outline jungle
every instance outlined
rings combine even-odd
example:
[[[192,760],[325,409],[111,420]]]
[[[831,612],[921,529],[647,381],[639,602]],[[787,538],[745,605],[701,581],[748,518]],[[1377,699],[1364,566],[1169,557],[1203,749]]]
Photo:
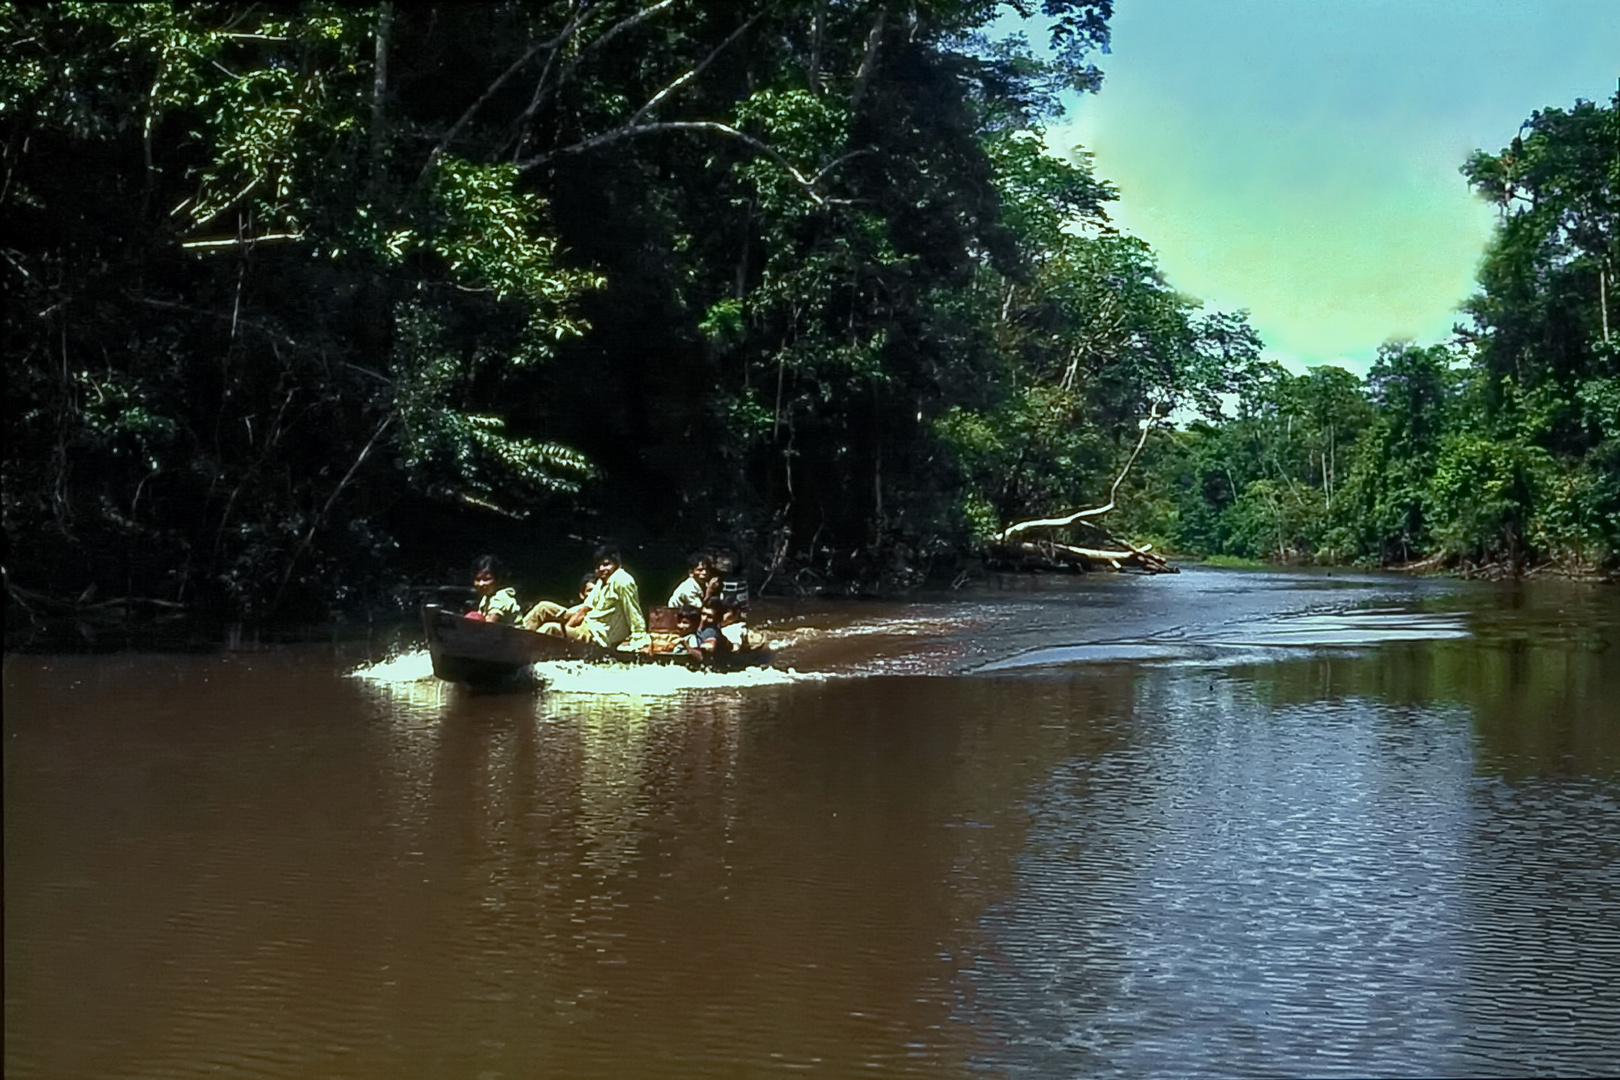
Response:
[[[3,505],[8,642],[26,639],[56,616],[290,625],[409,604],[412,588],[460,577],[476,550],[499,550],[536,586],[568,582],[592,543],[611,534],[645,565],[675,567],[695,543],[726,545],[763,589],[881,593],[959,579],[1017,522],[1116,501],[1107,529],[1134,548],[1180,557],[1605,575],[1620,559],[1620,367],[1614,272],[1620,257],[1620,99],[1547,103],[1508,145],[1459,160],[1459,181],[1497,208],[1497,230],[1449,342],[1388,342],[1366,378],[1330,365],[1294,373],[1269,360],[1244,310],[1211,310],[1167,281],[1151,246],[1110,221],[1116,190],[1084,150],[1048,141],[1064,93],[1102,91],[1112,0],[746,0],[569,2],[379,5],[205,3],[0,5],[0,265],[6,299]],[[991,32],[1007,7],[1047,28],[1042,42]]]

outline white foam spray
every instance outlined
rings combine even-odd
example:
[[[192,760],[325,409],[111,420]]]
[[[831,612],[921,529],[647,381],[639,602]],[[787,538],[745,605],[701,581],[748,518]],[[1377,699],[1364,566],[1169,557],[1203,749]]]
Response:
[[[422,682],[434,679],[430,654],[425,648],[396,654],[371,664],[363,664],[349,672],[349,676],[370,682],[388,684]]]
[[[769,667],[760,667],[726,671],[695,670],[682,665],[632,664],[613,662],[554,661],[534,664],[532,671],[538,685],[558,693],[647,697],[669,696],[720,689],[743,689],[759,686],[785,685],[825,677]],[[394,655],[372,664],[363,664],[348,673],[352,677],[378,685],[435,684],[430,655],[426,648]]]

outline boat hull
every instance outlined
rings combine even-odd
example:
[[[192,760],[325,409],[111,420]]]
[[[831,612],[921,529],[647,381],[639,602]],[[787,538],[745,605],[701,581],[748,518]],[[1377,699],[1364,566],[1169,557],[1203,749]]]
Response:
[[[535,662],[568,659],[592,659],[606,651],[595,646],[522,629],[515,626],[469,619],[446,611],[436,605],[423,606],[423,625],[435,675],[443,680],[477,685],[502,683],[521,678]]]
[[[606,649],[593,643],[573,641],[504,624],[483,622],[454,614],[432,603],[422,608],[423,624],[435,676],[443,680],[479,686],[493,686],[523,681],[534,663],[561,660],[609,660],[621,663],[671,664],[693,668],[710,667],[725,670],[770,664],[772,656],[763,650],[731,654],[717,663],[706,665],[694,660],[683,650],[670,653],[630,652]]]

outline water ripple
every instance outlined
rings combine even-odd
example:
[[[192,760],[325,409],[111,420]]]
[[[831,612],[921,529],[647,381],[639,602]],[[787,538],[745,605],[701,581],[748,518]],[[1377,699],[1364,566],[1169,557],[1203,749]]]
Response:
[[[1473,784],[1471,732],[1455,710],[1433,709],[1396,718],[1356,698],[1262,711],[1224,701],[1207,680],[1166,672],[1137,701],[1138,740],[1103,759],[1069,759],[1054,771],[1029,809],[1036,824],[1020,862],[1017,894],[982,921],[995,957],[971,968],[972,1014],[1002,1041],[984,1063],[1011,1076],[1514,1074],[1531,1067],[1575,1074],[1603,1073],[1620,1062],[1620,880],[1614,851],[1620,829],[1611,786],[1552,784],[1524,788]]]

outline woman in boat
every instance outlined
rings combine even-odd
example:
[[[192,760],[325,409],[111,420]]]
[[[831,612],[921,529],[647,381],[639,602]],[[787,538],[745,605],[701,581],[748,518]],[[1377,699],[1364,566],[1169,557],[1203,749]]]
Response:
[[[472,582],[479,596],[477,606],[466,614],[466,618],[489,622],[513,622],[521,612],[514,589],[499,584],[504,574],[504,568],[499,559],[492,555],[485,554],[475,559],[472,569]]]

